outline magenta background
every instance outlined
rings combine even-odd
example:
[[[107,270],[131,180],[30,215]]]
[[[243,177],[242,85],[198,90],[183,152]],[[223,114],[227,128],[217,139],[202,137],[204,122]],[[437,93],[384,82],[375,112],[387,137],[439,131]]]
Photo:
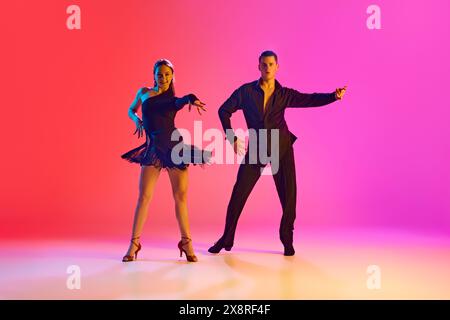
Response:
[[[295,145],[298,188],[297,225],[319,225],[341,227],[362,227],[383,226],[421,231],[448,232],[450,225],[450,172],[449,168],[450,106],[447,98],[449,85],[449,1],[206,1],[25,1],[3,4],[0,27],[6,43],[2,56],[3,113],[0,132],[2,137],[0,231],[2,237],[40,237],[128,235],[137,198],[139,167],[126,162],[118,156],[143,142],[132,135],[135,126],[127,117],[127,110],[138,88],[152,85],[151,71],[154,60],[164,56],[175,64],[176,88],[179,95],[193,92],[207,103],[208,112],[203,116],[183,110],[178,114],[177,126],[192,129],[194,120],[203,120],[203,128],[221,128],[216,110],[238,85],[258,79],[257,58],[261,50],[272,49],[278,53],[280,66],[278,80],[284,85],[305,92],[332,92],[337,86],[349,85],[345,100],[322,108],[291,109],[286,113],[290,130],[299,137]],[[238,166],[215,165],[204,169],[190,168],[189,210],[194,231],[220,233]],[[257,184],[244,210],[240,227],[278,226],[281,210],[272,177],[266,175]],[[168,175],[162,174],[151,207],[148,225],[155,229],[176,226]],[[70,31],[65,28],[66,6],[77,3],[81,8],[82,30]],[[367,30],[365,9],[373,2],[381,7],[382,30]],[[245,126],[240,112],[232,118],[233,127]]]

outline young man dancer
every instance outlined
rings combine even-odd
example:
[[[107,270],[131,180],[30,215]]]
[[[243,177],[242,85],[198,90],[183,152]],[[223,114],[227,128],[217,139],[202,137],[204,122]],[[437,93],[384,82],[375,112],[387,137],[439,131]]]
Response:
[[[236,90],[232,94],[219,109],[219,115],[223,128],[227,134],[227,138],[233,145],[235,153],[243,154],[244,148],[244,142],[234,135],[230,120],[232,114],[238,110],[242,109],[249,131],[253,129],[257,132],[262,129],[278,129],[278,134],[272,140],[269,132],[265,141],[266,146],[260,144],[261,138],[257,139],[258,149],[273,150],[273,144],[276,144],[279,158],[278,169],[273,175],[277,191],[283,211],[279,232],[280,239],[284,247],[284,255],[289,256],[294,255],[293,238],[294,222],[296,215],[296,180],[294,154],[292,145],[297,138],[288,129],[284,116],[285,107],[316,107],[326,105],[342,98],[347,88],[337,88],[333,93],[317,93],[309,94],[301,93],[296,90],[284,87],[276,80],[275,76],[279,66],[277,56],[273,51],[265,51],[260,55],[258,68],[262,76],[257,80],[243,85]],[[258,155],[256,163],[249,160],[251,156],[247,151],[244,160],[240,165],[227,210],[225,229],[222,236],[208,251],[212,253],[219,253],[223,247],[229,252],[234,244],[235,232],[239,218],[248,197],[259,178],[265,165]],[[271,141],[278,137],[278,141]]]

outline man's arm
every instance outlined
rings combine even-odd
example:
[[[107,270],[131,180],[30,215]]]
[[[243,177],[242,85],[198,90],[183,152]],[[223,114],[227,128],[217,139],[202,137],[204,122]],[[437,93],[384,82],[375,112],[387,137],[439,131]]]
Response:
[[[285,94],[287,98],[286,102],[286,106],[295,108],[316,107],[326,105],[333,102],[337,100],[336,92],[328,93],[314,93],[310,94],[302,93],[294,89],[285,88]]]
[[[231,117],[233,113],[240,109],[241,97],[240,88],[237,88],[232,94],[222,105],[219,109],[218,113],[223,129],[227,135],[227,139],[232,143],[236,140],[234,133],[231,126]]]

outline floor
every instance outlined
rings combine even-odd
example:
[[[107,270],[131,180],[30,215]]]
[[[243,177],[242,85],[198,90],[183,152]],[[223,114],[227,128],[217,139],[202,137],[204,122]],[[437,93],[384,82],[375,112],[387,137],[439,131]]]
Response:
[[[143,248],[136,262],[122,263],[121,259],[128,244],[113,238],[91,241],[73,240],[3,241],[0,246],[0,299],[269,299],[450,299],[450,235],[424,235],[389,229],[354,229],[340,230],[311,228],[302,230],[301,236],[297,236],[295,246],[297,253],[292,257],[283,256],[280,241],[264,232],[249,236],[241,235],[232,251],[211,255],[206,251],[215,237],[209,235],[198,235],[194,242],[199,262],[190,264],[180,257],[176,247],[177,239],[142,237]]]

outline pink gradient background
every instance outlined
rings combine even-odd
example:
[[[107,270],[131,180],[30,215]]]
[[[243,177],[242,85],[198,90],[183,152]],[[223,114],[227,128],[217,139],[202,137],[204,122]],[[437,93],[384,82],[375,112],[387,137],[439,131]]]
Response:
[[[125,162],[119,155],[144,142],[133,135],[134,126],[127,116],[127,110],[139,87],[152,85],[152,65],[157,58],[167,57],[175,64],[177,95],[194,93],[207,103],[208,112],[201,117],[196,112],[180,111],[176,120],[177,127],[191,129],[195,120],[203,120],[203,128],[221,128],[216,110],[235,88],[258,77],[257,58],[261,51],[271,49],[278,53],[280,66],[278,80],[284,85],[305,92],[332,92],[337,86],[349,85],[345,100],[322,108],[290,109],[286,114],[290,130],[299,137],[295,145],[298,187],[297,232],[304,225],[343,227],[389,227],[436,233],[448,232],[450,225],[450,106],[447,98],[450,79],[450,44],[449,1],[363,1],[359,0],[333,1],[126,1],[12,1],[2,5],[0,23],[3,42],[2,59],[1,175],[0,238],[25,238],[129,236],[138,191],[139,166]],[[238,165],[215,165],[203,169],[196,167],[190,169],[189,208],[193,232],[211,232],[218,235],[222,231],[226,208],[237,171]],[[243,212],[239,228],[250,229],[264,225],[277,228],[282,211],[271,176],[264,176],[257,184]],[[147,223],[149,230],[174,228],[176,221],[168,176],[164,173],[159,180]],[[366,26],[366,7],[373,3],[381,6],[382,30],[368,30]],[[66,29],[66,7],[72,4],[81,6],[82,30]],[[231,119],[234,127],[245,127],[242,114],[238,113]]]

